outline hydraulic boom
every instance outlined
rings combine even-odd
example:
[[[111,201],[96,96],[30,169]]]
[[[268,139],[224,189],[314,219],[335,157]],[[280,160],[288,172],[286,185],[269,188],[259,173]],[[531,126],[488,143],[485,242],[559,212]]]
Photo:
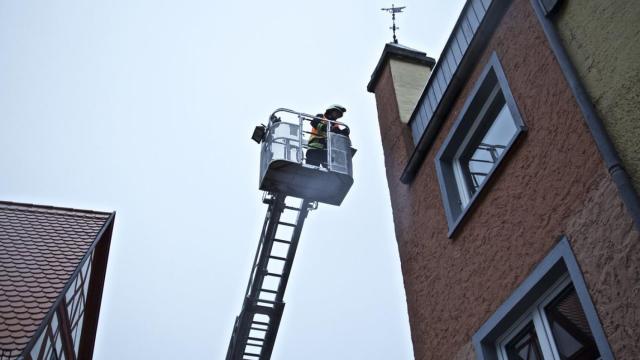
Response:
[[[270,359],[285,304],[283,298],[304,222],[312,203],[303,199],[298,207],[288,206],[285,202],[285,196],[281,194],[276,194],[265,197],[265,202],[269,205],[265,219],[242,309],[236,320],[228,350],[226,360],[251,359]],[[292,223],[281,221],[283,212],[290,212],[297,213],[296,220]],[[282,232],[282,228],[290,229]]]
[[[236,318],[227,353],[226,360],[270,360],[285,304],[283,298],[304,223],[309,211],[317,208],[318,203],[340,205],[352,185],[352,157],[355,152],[348,136],[326,131],[326,161],[318,166],[307,163],[306,155],[309,150],[308,135],[312,133],[309,124],[322,121],[325,125],[348,127],[343,123],[281,108],[270,115],[268,125],[257,126],[251,139],[261,144],[260,189],[266,193],[263,201],[268,207],[240,314]],[[294,116],[293,122],[279,117],[284,115]],[[342,107],[336,107],[342,111],[347,111]]]

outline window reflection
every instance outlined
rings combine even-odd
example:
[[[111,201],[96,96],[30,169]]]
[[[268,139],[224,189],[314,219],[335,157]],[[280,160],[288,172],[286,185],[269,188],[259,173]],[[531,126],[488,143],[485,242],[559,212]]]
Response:
[[[537,334],[536,335],[535,329],[532,323],[530,323],[510,342],[507,344],[506,349],[509,360],[536,360],[543,359]]]
[[[594,338],[587,321],[574,288],[571,286],[565,290],[545,308],[546,315],[553,334],[554,341],[561,359],[574,360],[592,360],[599,359],[600,357]]]
[[[471,156],[464,160],[465,169],[468,184],[471,194],[476,192],[503,153],[506,147],[517,132],[517,129],[507,105],[503,104],[500,111],[481,141],[470,148]]]
[[[525,325],[523,330],[513,329],[499,345],[499,360],[531,360],[535,359],[546,360],[597,360],[601,358],[595,339],[583,310],[578,296],[572,283],[566,279],[559,282],[555,289],[536,302],[524,317]]]
[[[461,205],[466,206],[485,181],[490,173],[504,154],[505,150],[518,133],[518,128],[499,86],[495,86],[487,101],[481,109],[463,148],[459,149],[455,162],[456,180],[460,195]]]

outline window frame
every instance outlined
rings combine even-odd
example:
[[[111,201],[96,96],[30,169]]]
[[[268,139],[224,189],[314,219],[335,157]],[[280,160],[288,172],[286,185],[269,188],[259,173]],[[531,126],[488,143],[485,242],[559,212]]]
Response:
[[[612,353],[577,262],[574,256],[567,238],[563,236],[559,242],[543,260],[535,267],[533,271],[482,326],[478,330],[473,336],[472,340],[476,354],[478,360],[501,360],[497,349],[508,342],[507,338],[511,339],[517,332],[518,327],[528,323],[527,319],[532,317],[531,309],[535,306],[543,308],[555,298],[570,282],[573,286],[595,341],[602,360],[615,360]],[[545,333],[551,334],[549,327],[545,326]],[[551,346],[555,350],[555,341]]]
[[[565,274],[542,295],[538,301],[532,305],[514,325],[511,329],[508,330],[496,340],[496,350],[499,354],[498,355],[499,360],[508,360],[506,349],[507,344],[519,334],[521,330],[531,322],[533,325],[540,344],[542,354],[547,358],[560,359],[558,352],[546,313],[545,308],[553,301],[565,290],[570,286],[573,285],[568,274]]]
[[[452,164],[453,171],[462,207],[468,206],[476,192],[480,190],[481,184],[476,188],[474,194],[471,193],[471,189],[473,180],[470,175],[464,170],[469,167],[469,158],[473,155],[475,148],[470,145],[478,143],[479,144],[491,128],[506,103],[499,109],[495,117],[492,116],[494,122],[488,123],[486,117],[490,115],[498,99],[501,95],[501,89],[499,84],[495,84],[489,92],[489,94],[483,103],[482,107],[470,122],[470,128],[453,155]]]
[[[448,237],[452,236],[487,185],[508,154],[515,143],[527,129],[523,121],[501,65],[496,53],[494,51],[465,102],[453,126],[435,157],[436,170],[448,225]],[[486,122],[486,112],[500,94],[504,97],[504,102],[509,111],[516,130],[503,152],[476,191],[472,194],[464,191],[463,185],[459,183],[458,178],[464,183],[464,178],[458,158],[466,152],[471,144],[479,137],[484,136],[490,127]]]

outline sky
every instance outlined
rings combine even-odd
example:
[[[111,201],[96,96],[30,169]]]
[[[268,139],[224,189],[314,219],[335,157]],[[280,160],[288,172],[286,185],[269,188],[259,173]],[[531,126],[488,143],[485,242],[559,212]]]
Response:
[[[413,359],[413,354],[402,275],[394,233],[374,96],[365,89],[385,43],[391,41],[390,15],[379,10],[392,4],[381,1],[250,1],[226,2],[189,0],[35,1],[0,0],[0,200],[117,212],[94,355],[94,359],[224,359],[235,316],[239,313],[266,209],[258,189],[259,147],[250,140],[251,130],[279,106],[314,114],[337,102],[349,109],[342,120],[350,125],[352,144],[359,150],[354,159],[354,185],[341,207],[322,205],[307,218],[285,296],[286,305],[272,359]],[[438,58],[464,2],[405,0],[406,11],[397,16],[399,42]]]

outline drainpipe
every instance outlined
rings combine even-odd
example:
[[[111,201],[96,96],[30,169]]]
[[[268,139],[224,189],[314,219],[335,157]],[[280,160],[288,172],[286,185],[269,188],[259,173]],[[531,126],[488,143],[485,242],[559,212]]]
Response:
[[[613,144],[600,118],[597,114],[587,93],[583,86],[571,61],[551,20],[545,16],[545,12],[542,8],[539,0],[531,0],[531,3],[548,41],[582,113],[586,123],[595,141],[597,147],[607,167],[609,173],[618,189],[620,195],[635,224],[636,228],[640,231],[640,199],[632,184],[630,177],[624,168]]]

